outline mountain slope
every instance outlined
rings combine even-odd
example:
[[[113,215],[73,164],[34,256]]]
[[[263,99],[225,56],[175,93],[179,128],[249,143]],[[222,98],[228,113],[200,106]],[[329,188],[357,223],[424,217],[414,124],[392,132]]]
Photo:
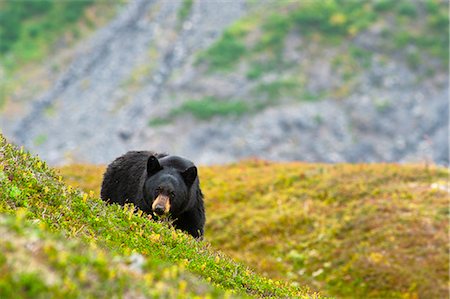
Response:
[[[449,252],[447,229],[449,224],[448,218],[449,176],[448,170],[430,165],[364,164],[341,164],[273,163],[255,160],[236,163],[224,166],[200,167],[200,177],[207,211],[206,238],[214,246],[255,269],[275,279],[287,280],[299,285],[307,285],[328,295],[346,298],[442,298],[447,295]],[[69,183],[98,193],[104,166],[74,165],[61,168],[62,175]]]
[[[77,52],[67,64],[57,64],[60,76],[58,81],[50,80],[39,98],[33,81],[22,84],[32,94],[10,102],[8,111],[0,119],[0,125],[7,136],[37,153],[52,164],[79,161],[106,163],[129,149],[149,149],[181,154],[201,163],[228,162],[255,156],[273,160],[299,160],[328,162],[421,161],[434,161],[440,164],[448,164],[448,2],[436,0],[414,1],[373,1],[366,3],[339,0],[321,1],[157,1],[136,0],[126,4],[114,20],[98,30],[92,38],[71,50]]]
[[[236,296],[321,298],[300,288],[259,276],[241,264],[236,263],[224,255],[211,249],[209,243],[196,241],[190,237],[163,224],[149,220],[129,206],[124,208],[114,205],[108,205],[91,194],[81,192],[65,184],[41,160],[7,143],[4,138],[0,136],[0,210],[1,214],[0,229],[8,238],[2,238],[1,247],[6,249],[2,253],[0,266],[5,270],[0,276],[0,290],[5,296],[12,295],[11,282],[26,296],[44,295],[71,296],[118,294],[124,296],[129,295],[182,296],[186,293],[207,297]],[[23,266],[24,259],[30,260],[30,268]],[[85,280],[100,279],[91,284]],[[111,291],[105,290],[105,286],[112,286]],[[37,273],[48,274],[38,278]]]
[[[146,128],[148,120],[147,115],[159,102],[160,95],[166,86],[166,82],[194,51],[205,48],[228,25],[240,16],[245,7],[242,1],[225,2],[209,1],[195,1],[189,11],[188,15],[181,19],[179,12],[184,7],[182,1],[148,1],[136,0],[127,4],[113,21],[99,30],[84,46],[80,46],[79,52],[61,74],[50,89],[31,102],[29,113],[16,122],[17,118],[12,117],[0,124],[7,135],[13,137],[16,142],[31,148],[35,145],[53,148],[46,154],[41,155],[51,163],[60,161],[64,153],[82,158],[77,153],[84,152],[82,143],[93,150],[98,157],[105,155],[111,157],[129,146],[130,131],[134,134],[134,128]],[[110,131],[110,134],[93,134],[92,127],[102,128],[103,133]],[[80,134],[84,135],[79,144],[66,141],[78,139]],[[59,127],[60,122],[65,122],[65,128],[62,132]],[[133,128],[128,126],[133,119]]]

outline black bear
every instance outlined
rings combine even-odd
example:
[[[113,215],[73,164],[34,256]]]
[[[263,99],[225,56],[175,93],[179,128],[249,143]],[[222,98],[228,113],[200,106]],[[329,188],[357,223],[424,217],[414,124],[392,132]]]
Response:
[[[201,238],[204,232],[205,216],[203,197],[199,184],[197,169],[193,162],[180,157],[146,151],[129,151],[109,164],[103,178],[101,190],[101,198],[105,201],[122,205],[132,203],[146,213],[159,216],[169,214],[175,227],[184,231],[196,238]]]

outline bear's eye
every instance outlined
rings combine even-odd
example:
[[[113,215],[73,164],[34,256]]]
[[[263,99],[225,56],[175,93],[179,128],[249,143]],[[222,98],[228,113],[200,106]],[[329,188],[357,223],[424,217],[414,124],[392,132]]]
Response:
[[[174,198],[175,196],[175,192],[172,191],[169,193],[170,197]]]

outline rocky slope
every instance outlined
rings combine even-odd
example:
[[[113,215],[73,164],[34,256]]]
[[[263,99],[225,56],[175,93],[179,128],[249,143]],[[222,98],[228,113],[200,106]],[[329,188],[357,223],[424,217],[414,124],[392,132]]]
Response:
[[[386,46],[385,30],[395,27],[390,13],[337,46],[323,42],[316,36],[309,37],[295,28],[288,31],[282,44],[282,67],[267,71],[255,79],[250,74],[253,62],[244,57],[231,69],[224,71],[212,71],[209,64],[200,58],[232,23],[247,18],[250,29],[245,42],[249,44],[258,39],[263,31],[255,20],[263,19],[274,9],[284,10],[270,2],[261,4],[247,1],[136,1],[129,2],[107,26],[99,29],[93,37],[78,46],[69,66],[61,71],[59,78],[40,96],[22,100],[21,113],[11,113],[11,109],[5,109],[0,121],[3,132],[17,143],[22,144],[54,165],[74,161],[105,163],[127,150],[145,148],[176,153],[206,164],[226,162],[252,156],[276,160],[295,160],[337,162],[347,161],[354,162],[396,161],[405,162],[432,161],[448,165],[448,71],[441,60],[425,54],[418,62],[413,54],[404,59],[406,53],[422,53],[414,44],[388,53],[380,50]],[[203,119],[193,116],[183,104],[197,101],[202,105],[201,99],[210,99],[213,104],[236,102],[244,107],[255,105],[259,108],[241,112],[232,110],[228,115],[210,115]],[[270,62],[266,52],[257,53],[261,67]],[[430,17],[418,3],[416,19]],[[349,54],[356,48],[364,50],[358,59]]]

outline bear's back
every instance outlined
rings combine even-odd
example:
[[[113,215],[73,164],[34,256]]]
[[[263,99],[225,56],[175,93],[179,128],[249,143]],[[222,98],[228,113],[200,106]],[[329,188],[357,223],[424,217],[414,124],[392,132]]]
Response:
[[[130,151],[125,154],[115,159],[112,163],[108,165],[106,172],[105,172],[101,189],[101,198],[106,201],[113,203],[117,203],[122,205],[128,202],[134,202],[136,198],[140,195],[141,189],[141,185],[145,179],[147,160],[151,155],[155,155],[157,158],[166,156],[163,154],[158,154],[148,151]]]

